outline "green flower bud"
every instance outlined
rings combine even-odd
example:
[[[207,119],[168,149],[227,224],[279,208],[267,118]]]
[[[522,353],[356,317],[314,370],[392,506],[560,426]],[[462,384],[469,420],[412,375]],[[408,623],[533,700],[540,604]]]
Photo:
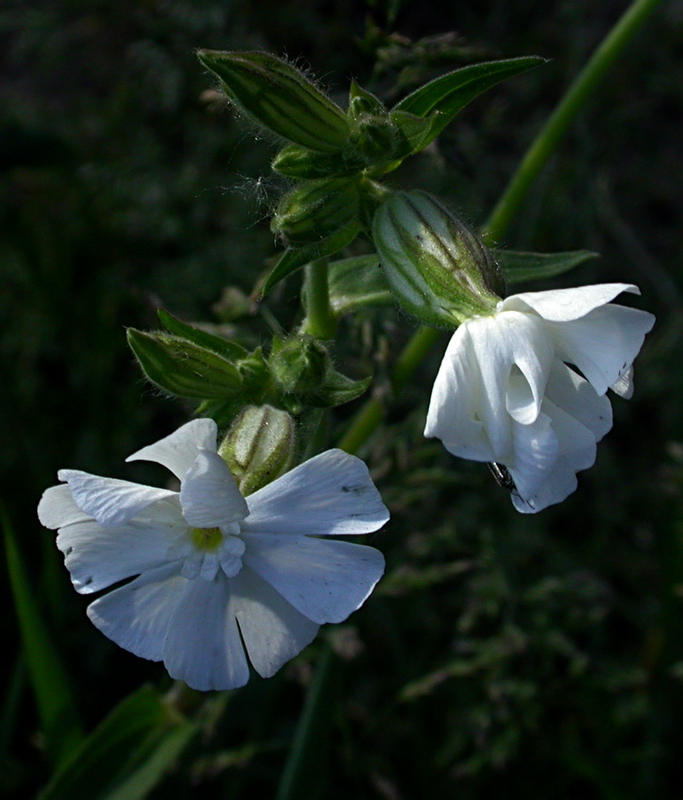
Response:
[[[489,251],[477,235],[434,197],[423,192],[413,191],[395,193],[377,211],[373,225],[373,238],[391,290],[403,308],[429,325],[455,327],[470,316],[492,313],[500,299],[497,290],[502,291],[502,279]]]
[[[293,419],[287,412],[266,405],[264,406],[247,406],[235,420],[219,449],[219,454],[226,462],[237,481],[242,495],[248,495],[276,479],[291,467],[295,451],[295,427]]]
[[[323,381],[330,365],[330,357],[325,347],[315,339],[305,336],[294,336],[283,342],[277,339],[273,339],[273,347],[268,363],[273,378],[280,389],[284,394],[300,396],[315,393]]]
[[[271,223],[272,231],[282,236],[289,246],[298,247],[317,243],[330,237],[340,230],[358,221],[360,202],[358,185],[356,181],[343,178],[332,178],[307,182],[288,193],[281,199]]]
[[[343,148],[352,130],[350,121],[343,111],[297,69],[281,59],[266,53],[256,52],[230,52],[199,50],[198,55],[201,62],[218,77],[225,92],[236,106],[261,125],[285,139],[319,153],[336,153]]]
[[[277,154],[271,164],[272,169],[280,174],[293,178],[310,180],[329,177],[338,177],[356,174],[362,170],[364,166],[363,160],[351,153],[348,158],[344,153],[331,154],[314,152],[298,145],[288,145]]]
[[[182,397],[204,399],[227,399],[238,396],[243,388],[243,382],[239,371],[232,363],[214,351],[181,337],[161,332],[150,333],[128,328],[128,342],[147,378],[161,389]]]

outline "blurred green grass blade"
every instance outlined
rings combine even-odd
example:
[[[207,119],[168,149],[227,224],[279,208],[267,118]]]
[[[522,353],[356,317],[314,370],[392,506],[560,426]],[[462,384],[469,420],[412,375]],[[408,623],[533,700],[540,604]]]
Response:
[[[71,800],[82,797],[91,800],[133,800],[144,797],[159,781],[169,766],[189,741],[197,726],[169,708],[151,686],[143,686],[121,702],[84,741],[66,765],[58,772],[40,796],[40,800]]]
[[[112,791],[103,795],[103,800],[141,800],[156,786],[189,742],[198,729],[198,724],[186,721],[165,735],[146,760],[126,778]]]
[[[2,509],[2,525],[4,533],[8,573],[16,610],[27,667],[39,714],[48,752],[55,764],[62,764],[77,747],[83,738],[83,734],[76,710],[76,705],[68,683],[67,676],[56,649],[51,641],[35,600],[35,588],[30,583],[6,512]]]
[[[384,274],[380,268],[378,255],[373,254],[338,260],[329,264],[329,291],[330,303],[336,315],[341,316],[354,312],[362,308],[393,305],[394,301]]]
[[[492,252],[508,283],[513,284],[531,280],[538,280],[559,275],[589,260],[599,257],[597,253],[588,250],[570,251],[546,254],[547,253],[534,253],[503,250],[496,250]]]

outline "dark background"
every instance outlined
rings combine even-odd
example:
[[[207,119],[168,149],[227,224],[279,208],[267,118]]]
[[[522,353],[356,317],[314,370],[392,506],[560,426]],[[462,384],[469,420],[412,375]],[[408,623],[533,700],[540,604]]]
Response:
[[[249,292],[278,247],[268,229],[268,213],[285,185],[268,173],[274,145],[226,108],[194,54],[196,48],[269,50],[308,66],[340,103],[352,77],[390,102],[438,73],[482,59],[537,54],[553,61],[490,91],[459,116],[430,151],[407,163],[391,182],[437,192],[474,225],[485,220],[526,148],[581,66],[627,5],[621,2],[377,2],[59,1],[5,2],[0,10],[0,353],[5,377],[0,394],[2,496],[45,619],[69,673],[87,730],[143,681],[171,685],[162,668],[120,651],[90,626],[51,540],[34,518],[37,500],[62,466],[153,483],[161,474],[124,462],[125,456],[186,420],[191,409],[145,385],[126,345],[124,327],[151,328],[159,305],[186,319],[226,322],[226,304],[218,303],[226,285]],[[363,452],[392,511],[392,522],[373,542],[387,554],[389,576],[367,605],[334,635],[345,669],[329,705],[331,748],[318,766],[324,797],[413,798],[604,798],[677,797],[683,711],[682,551],[683,455],[680,316],[682,283],[680,221],[683,6],[666,2],[621,58],[545,169],[501,245],[535,252],[590,248],[603,256],[545,287],[611,281],[635,282],[644,294],[636,304],[657,314],[658,323],[637,363],[635,397],[614,400],[615,428],[599,448],[598,462],[567,501],[532,518],[518,515],[482,465],[460,462],[420,434],[438,351],[391,410],[389,424]],[[255,680],[235,697],[213,734],[189,748],[152,797],[242,797],[274,794],[320,641],[270,681]],[[0,786],[12,797],[28,797],[50,777],[31,690],[20,655],[7,661],[0,736]],[[379,382],[416,323],[391,309],[346,322],[337,358],[374,371]],[[294,321],[298,283],[294,277],[269,300],[269,310],[287,327]],[[12,596],[4,589],[3,639],[19,651]],[[257,315],[242,326],[253,342],[268,341],[268,325]],[[339,408],[329,434],[333,440],[357,405]]]

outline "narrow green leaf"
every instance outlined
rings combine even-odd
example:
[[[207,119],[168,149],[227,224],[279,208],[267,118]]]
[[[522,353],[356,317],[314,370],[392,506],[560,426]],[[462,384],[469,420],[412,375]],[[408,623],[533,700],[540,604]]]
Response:
[[[56,764],[61,764],[71,755],[83,738],[74,700],[60,657],[50,638],[35,600],[35,588],[29,580],[7,514],[2,510],[2,522],[4,533],[8,572],[17,614],[26,663],[49,754]]]
[[[214,335],[192,325],[183,322],[161,308],[157,313],[161,322],[168,331],[179,336],[187,339],[199,346],[207,348],[228,359],[239,359],[244,357],[249,353],[243,346],[219,336]]]
[[[329,264],[329,293],[331,306],[337,316],[342,316],[363,308],[370,307],[393,305],[394,301],[384,274],[380,268],[379,257],[375,254],[338,260]]]
[[[467,66],[437,78],[413,92],[395,106],[394,111],[404,111],[420,117],[431,116],[432,122],[429,132],[416,148],[414,153],[428,145],[466,105],[479,95],[506,79],[546,62],[542,57],[529,56],[481,63]]]
[[[315,259],[331,255],[344,248],[354,240],[360,229],[360,224],[354,221],[336,232],[333,236],[317,244],[297,249],[291,248],[286,251],[266,279],[261,292],[261,297],[265,296],[276,284],[292,273]]]
[[[501,269],[507,282],[511,284],[557,276],[589,260],[599,257],[597,253],[585,250],[560,252],[552,254],[520,252],[504,250],[493,250],[491,254]]]
[[[40,796],[40,800],[71,800],[82,797],[91,800],[109,800],[114,797],[132,800],[143,797],[157,782],[196,730],[196,725],[167,707],[160,696],[149,686],[143,686],[118,704],[82,744],[69,761],[55,776]],[[126,787],[128,794],[122,793],[122,787]]]

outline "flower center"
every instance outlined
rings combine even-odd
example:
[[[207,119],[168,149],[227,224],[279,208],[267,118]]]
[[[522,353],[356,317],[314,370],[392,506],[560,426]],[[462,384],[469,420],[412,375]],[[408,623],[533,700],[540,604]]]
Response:
[[[221,531],[217,526],[212,528],[190,528],[189,533],[192,542],[197,550],[208,553],[216,551],[220,546],[223,540],[223,535]]]

